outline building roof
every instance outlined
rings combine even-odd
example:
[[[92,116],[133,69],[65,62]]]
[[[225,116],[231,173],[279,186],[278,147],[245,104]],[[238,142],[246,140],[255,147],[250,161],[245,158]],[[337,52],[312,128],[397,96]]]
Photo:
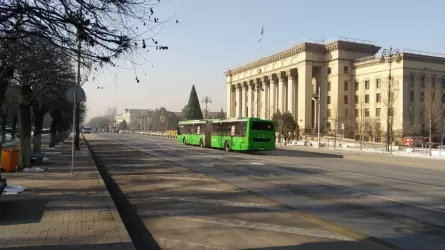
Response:
[[[291,48],[286,50],[261,59],[251,63],[238,67],[225,72],[225,75],[228,76],[252,69],[277,61],[296,55],[303,52],[307,52],[324,53],[337,50],[344,50],[374,54],[378,52],[382,47],[375,46],[374,42],[354,39],[342,38],[341,39],[325,43],[320,43],[304,42],[297,45]]]

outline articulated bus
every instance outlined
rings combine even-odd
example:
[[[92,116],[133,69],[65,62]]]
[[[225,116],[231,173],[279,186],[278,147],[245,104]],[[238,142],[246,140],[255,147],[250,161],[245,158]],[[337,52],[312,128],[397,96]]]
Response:
[[[232,119],[216,119],[196,120],[182,121],[178,122],[177,140],[182,143],[189,145],[198,145],[202,147],[225,149],[227,151],[244,151],[275,150],[275,128],[274,121],[270,120],[264,120],[257,118],[234,118]]]

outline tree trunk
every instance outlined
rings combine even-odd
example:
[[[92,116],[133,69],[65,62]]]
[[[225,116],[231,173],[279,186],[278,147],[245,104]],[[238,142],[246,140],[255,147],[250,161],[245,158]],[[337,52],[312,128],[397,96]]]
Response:
[[[11,140],[15,140],[16,138],[17,130],[18,116],[16,115],[14,116],[13,117],[12,124],[11,139]]]
[[[6,131],[7,119],[7,115],[2,115],[1,118],[1,144],[3,145],[6,141]]]
[[[57,112],[55,111],[53,111],[51,112],[52,120],[50,127],[50,140],[49,147],[51,148],[55,147],[57,142],[56,142],[57,122],[58,118],[57,116]]]
[[[36,153],[40,153],[41,151],[41,135],[42,131],[43,123],[44,112],[39,104],[34,104],[32,108],[33,108],[34,120],[34,126],[33,145],[33,152]]]
[[[30,167],[31,140],[31,123],[30,110],[30,106],[27,102],[29,99],[29,95],[22,93],[22,97],[25,101],[19,104],[19,133],[18,133],[20,140],[20,164],[19,168],[21,169]]]

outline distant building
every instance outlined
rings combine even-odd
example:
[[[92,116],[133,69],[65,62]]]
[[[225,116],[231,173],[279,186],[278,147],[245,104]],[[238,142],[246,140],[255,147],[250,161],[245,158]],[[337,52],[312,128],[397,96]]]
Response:
[[[445,106],[445,56],[443,55],[403,50],[398,61],[394,56],[391,66],[391,80],[389,80],[390,65],[387,56],[382,60],[381,48],[372,42],[357,40],[342,39],[325,43],[305,42],[282,52],[263,58],[259,60],[225,72],[227,91],[227,117],[253,117],[270,118],[278,109],[282,112],[289,111],[294,117],[302,132],[312,132],[317,128],[318,118],[316,100],[319,96],[321,107],[320,130],[328,132],[336,128],[345,129],[356,135],[364,119],[375,124],[374,130],[384,133],[387,129],[388,103],[393,103],[391,113],[392,129],[401,135],[419,134],[428,130],[422,111],[423,97],[429,84],[442,100],[440,105]],[[441,121],[436,127],[443,126]]]

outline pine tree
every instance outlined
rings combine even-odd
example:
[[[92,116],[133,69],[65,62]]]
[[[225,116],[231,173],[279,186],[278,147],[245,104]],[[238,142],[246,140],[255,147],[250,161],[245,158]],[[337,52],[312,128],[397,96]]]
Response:
[[[186,114],[184,118],[186,120],[192,120],[203,119],[202,111],[201,110],[199,100],[196,91],[195,87],[193,84],[192,88],[187,106]]]

